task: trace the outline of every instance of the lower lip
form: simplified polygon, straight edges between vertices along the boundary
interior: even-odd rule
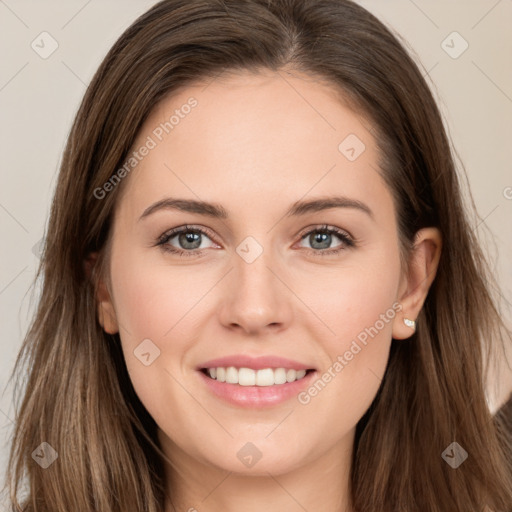
[[[200,376],[208,387],[215,395],[228,402],[237,406],[254,408],[278,405],[293,397],[296,397],[305,387],[309,386],[317,371],[310,372],[301,379],[290,383],[268,386],[244,386],[218,381],[209,377],[201,371],[199,371]]]

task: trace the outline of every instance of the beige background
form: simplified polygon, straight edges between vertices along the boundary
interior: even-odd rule
[[[103,57],[122,31],[140,14],[153,4],[154,0],[124,1],[77,0],[47,1],[0,0],[0,43],[2,63],[0,71],[0,139],[1,143],[0,232],[1,241],[0,302],[2,337],[2,356],[0,362],[0,472],[2,480],[13,418],[12,387],[7,381],[37,298],[37,290],[32,299],[28,291],[37,266],[37,243],[43,236],[61,155],[72,119],[88,83]],[[511,233],[512,205],[512,65],[512,0],[445,1],[415,0],[365,0],[360,2],[405,38],[428,77],[444,114],[451,138],[465,166],[480,218],[475,220],[474,227],[483,238],[486,226],[496,239],[495,249],[487,236],[484,240],[494,259],[493,267],[507,299],[512,300],[512,240]],[[59,44],[54,53],[44,60],[30,46],[39,42],[44,30]],[[501,385],[490,398],[494,408],[512,388],[512,377],[502,371]],[[512,317],[509,308],[505,315],[510,326]],[[50,48],[51,39],[46,39],[45,49]]]

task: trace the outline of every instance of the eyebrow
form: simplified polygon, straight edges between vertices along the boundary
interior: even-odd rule
[[[169,197],[158,201],[146,208],[140,217],[139,221],[160,210],[175,210],[198,214],[214,218],[223,219],[227,219],[229,215],[226,209],[220,204],[190,199],[182,199]],[[303,200],[293,203],[284,216],[299,216],[328,209],[337,208],[346,208],[355,209],[363,212],[374,220],[374,215],[371,209],[364,203],[358,200],[349,198],[342,196],[330,196],[305,201]]]

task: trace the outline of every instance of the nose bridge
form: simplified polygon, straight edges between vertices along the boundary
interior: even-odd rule
[[[275,253],[270,247],[266,247],[253,237],[247,237],[236,247],[233,262],[234,268],[228,286],[228,292],[225,296],[222,308],[222,320],[225,325],[238,325],[247,331],[256,331],[270,325],[287,323],[291,312],[285,288],[273,272],[279,273],[279,264],[274,257]]]
[[[274,297],[274,299],[279,291],[275,290],[275,277],[269,269],[277,265],[273,255],[273,251],[267,241],[265,246],[253,237],[249,236],[242,241],[236,248],[236,254],[234,264],[235,268],[234,276],[235,294],[238,294],[240,299],[260,300],[266,303]]]

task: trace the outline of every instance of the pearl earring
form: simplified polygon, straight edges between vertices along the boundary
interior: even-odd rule
[[[406,325],[414,330],[415,330],[416,324],[417,323],[413,320],[407,319],[409,318],[404,318],[404,321],[405,325]]]

